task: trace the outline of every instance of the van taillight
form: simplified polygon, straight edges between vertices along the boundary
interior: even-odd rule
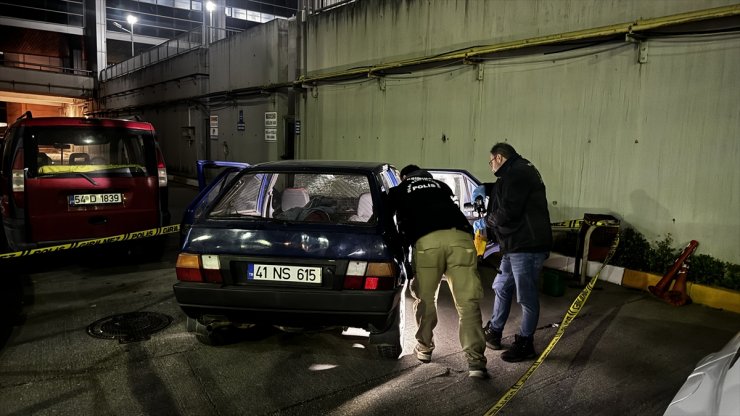
[[[382,263],[355,261],[351,261],[348,267],[343,286],[344,289],[367,290],[392,290],[396,285],[397,278],[396,267],[391,263]]]
[[[159,187],[166,187],[168,182],[166,166],[164,162],[163,156],[160,149],[157,149],[156,152],[157,157],[157,161],[158,183]]]
[[[220,261],[218,256],[214,255],[201,255],[186,253],[180,253],[177,259],[176,266],[176,271],[177,279],[181,281],[220,283],[223,281],[220,270]]]
[[[21,148],[16,154],[13,162],[12,171],[12,191],[14,194],[15,204],[20,208],[24,207],[25,174],[24,165],[24,153]]]

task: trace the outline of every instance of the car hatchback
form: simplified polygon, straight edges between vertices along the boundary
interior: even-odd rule
[[[9,128],[0,148],[0,202],[5,240],[11,250],[21,250],[80,240],[104,237],[167,225],[170,220],[167,196],[167,173],[162,155],[155,137],[155,130],[150,123],[126,120],[52,117],[46,118],[35,118],[28,112]],[[150,240],[143,245],[156,245],[162,242]]]
[[[401,324],[403,320],[403,291],[407,277],[405,251],[387,206],[386,196],[389,189],[399,182],[398,173],[392,166],[383,163],[312,161],[281,161],[248,166],[235,174],[231,171],[224,184],[206,189],[191,206],[198,209],[185,215],[192,224],[184,224],[188,230],[176,266],[177,282],[174,286],[175,297],[188,318],[188,326],[204,343],[214,343],[218,327],[251,324],[266,324],[285,327],[311,328],[333,326],[358,327],[370,331],[370,341],[382,357],[397,358],[401,352]]]

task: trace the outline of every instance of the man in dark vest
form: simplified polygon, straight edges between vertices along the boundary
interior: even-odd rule
[[[415,355],[421,362],[429,362],[434,349],[433,330],[437,323],[437,295],[443,275],[446,276],[459,316],[459,339],[467,360],[470,378],[489,378],[486,368],[485,345],[479,301],[484,294],[477,269],[477,255],[473,242],[472,227],[453,200],[453,192],[444,182],[433,179],[431,174],[415,165],[409,165],[401,171],[402,182],[390,190],[390,201],[392,212],[396,214],[398,229],[406,244],[413,247],[412,260],[415,276],[410,285],[414,300],[414,309],[417,325]]]

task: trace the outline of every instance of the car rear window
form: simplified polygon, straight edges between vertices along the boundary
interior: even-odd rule
[[[149,131],[120,128],[99,128],[87,126],[79,127],[65,126],[55,127],[28,127],[24,133],[26,140],[26,149],[31,159],[28,164],[30,176],[47,177],[83,173],[95,176],[144,176],[156,174],[156,165],[153,136]]]
[[[250,172],[239,177],[225,193],[207,216],[214,218],[246,217],[267,218],[284,221],[344,223],[349,224],[371,224],[375,222],[369,177],[361,174]]]

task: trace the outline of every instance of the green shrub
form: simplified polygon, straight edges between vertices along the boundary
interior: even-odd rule
[[[610,264],[634,270],[652,273],[663,276],[678,258],[684,248],[677,249],[672,247],[673,241],[671,234],[667,234],[665,238],[650,244],[641,233],[633,229],[624,227],[620,231],[620,240],[615,254],[611,259]],[[724,262],[706,254],[694,254],[689,257],[687,280],[692,282],[710,286],[717,286],[733,290],[740,290],[740,265]]]
[[[689,269],[688,272],[688,280],[700,284],[717,284],[723,280],[725,273],[726,263],[718,260],[708,255],[702,254],[693,254],[688,260]]]
[[[622,228],[620,231],[620,240],[614,255],[610,263],[616,265],[634,270],[645,271],[649,271],[649,259],[651,247],[649,243],[642,234],[630,228]]]
[[[672,236],[668,234],[661,240],[655,240],[652,245],[640,232],[624,226],[620,231],[620,240],[616,250],[609,264],[634,270],[647,272],[663,276],[674,263],[684,248],[672,248],[673,242]],[[694,254],[688,258],[688,268],[687,280],[692,282],[710,286],[717,286],[733,290],[740,290],[740,265],[724,262],[705,254]],[[569,256],[575,256],[578,234],[570,232],[555,236],[553,251]]]
[[[725,263],[725,271],[724,275],[718,285],[719,286],[734,290],[740,291],[740,265],[729,263]]]
[[[651,246],[650,253],[648,257],[648,271],[662,275],[666,273],[670,267],[674,264],[682,250],[678,250],[671,247],[673,240],[671,234],[667,234],[663,240],[656,240],[654,246]]]

